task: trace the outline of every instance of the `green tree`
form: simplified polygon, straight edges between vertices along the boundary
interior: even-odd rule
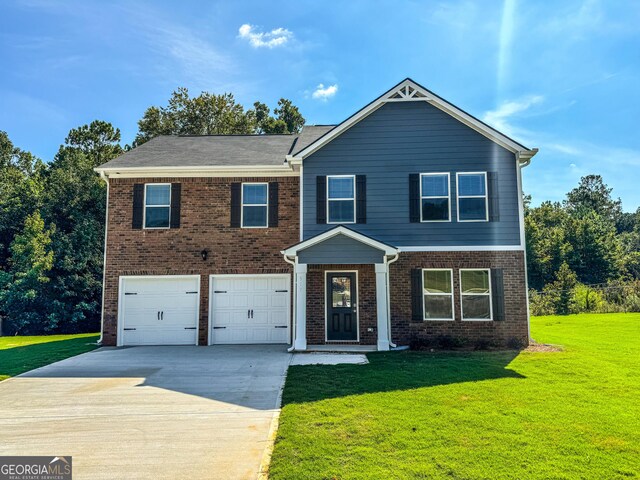
[[[48,317],[50,310],[49,296],[45,292],[50,279],[49,275],[53,264],[53,252],[51,248],[51,236],[55,229],[54,225],[49,229],[45,229],[45,222],[37,211],[26,217],[23,231],[15,237],[10,247],[11,255],[9,262],[9,272],[0,272],[0,307],[4,315],[3,330],[9,334],[19,334],[40,333],[49,330]]]
[[[566,227],[569,221],[569,216],[560,203],[543,202],[538,208],[527,208],[525,219],[525,227],[529,284],[532,288],[540,290],[547,284],[553,281],[559,268],[567,259],[572,247],[567,238]]]
[[[234,96],[228,93],[219,95],[203,92],[198,97],[190,97],[187,87],[174,91],[166,107],[157,107],[153,106],[147,109],[142,119],[138,122],[139,132],[134,142],[135,147],[158,135],[200,135],[223,134],[246,134],[253,133],[255,129],[255,112],[250,110],[245,111],[244,107],[236,102]]]
[[[297,107],[288,99],[281,98],[278,102],[278,108],[274,109],[277,121],[285,122],[286,128],[285,133],[299,133],[305,123],[305,120]]]
[[[560,267],[556,274],[556,280],[544,287],[543,294],[551,296],[556,314],[565,315],[571,313],[573,308],[574,290],[578,283],[576,274],[570,269],[568,264],[565,261]]]
[[[600,175],[588,175],[581,178],[579,185],[568,193],[565,201],[565,205],[571,215],[583,215],[590,211],[594,211],[605,220],[615,225],[619,222],[622,213],[621,200],[611,198],[612,189],[606,185]]]
[[[9,246],[17,234],[22,230],[26,217],[40,207],[42,193],[44,188],[42,175],[45,169],[45,165],[30,153],[15,147],[5,132],[0,131],[0,269],[8,269],[7,261],[10,255]]]

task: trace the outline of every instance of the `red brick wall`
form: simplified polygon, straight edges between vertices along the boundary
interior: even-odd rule
[[[433,339],[442,335],[453,337],[470,342],[485,341],[503,345],[511,341],[528,342],[528,336],[524,255],[522,251],[501,251],[497,252],[401,252],[398,261],[390,265],[392,341],[399,345],[407,345],[413,339]],[[504,276],[505,321],[461,321],[459,274],[459,268],[502,268]],[[455,321],[412,321],[411,302],[411,272],[412,268],[453,268]]]
[[[280,251],[299,240],[299,177],[265,178],[208,178],[110,179],[104,314],[103,345],[116,345],[118,289],[118,280],[121,275],[201,274],[201,288],[199,342],[202,346],[207,343],[208,325],[208,282],[210,274],[254,273],[292,273],[291,266],[284,261]],[[230,183],[244,181],[279,181],[279,227],[263,229],[230,228]],[[181,227],[177,229],[149,230],[132,230],[132,207],[133,183],[166,183],[177,182],[182,183],[181,202]],[[208,260],[203,261],[200,254],[203,249],[209,250]]]
[[[326,298],[325,271],[357,271],[357,296],[360,345],[375,345],[377,341],[377,327],[376,290],[374,265],[309,265],[307,275],[307,345],[319,345],[327,343],[325,340],[325,308]],[[333,342],[327,342],[333,344],[343,343],[351,345],[355,342]],[[369,332],[370,327],[373,331]]]

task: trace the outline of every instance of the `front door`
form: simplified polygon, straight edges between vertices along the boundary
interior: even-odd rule
[[[357,295],[356,272],[351,272],[337,273],[330,271],[327,275],[327,341],[358,341]]]

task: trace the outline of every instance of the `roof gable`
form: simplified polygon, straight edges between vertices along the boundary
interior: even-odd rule
[[[295,153],[287,157],[290,162],[301,162],[307,157],[340,135],[385,104],[391,102],[426,102],[438,108],[497,144],[525,159],[531,159],[538,149],[529,149],[452,104],[412,80],[407,78],[389,90],[372,102],[332,129],[313,142],[302,148],[294,148]]]

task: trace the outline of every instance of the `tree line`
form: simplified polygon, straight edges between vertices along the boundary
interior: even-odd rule
[[[6,132],[0,130],[0,318],[5,335],[27,334],[93,332],[100,329],[106,186],[94,172],[94,168],[149,140],[157,135],[186,134],[252,134],[297,133],[305,122],[298,109],[290,100],[280,99],[273,113],[265,103],[255,102],[252,108],[246,109],[230,94],[217,95],[206,92],[192,98],[186,88],[180,88],[172,94],[166,106],[150,106],[138,123],[138,132],[131,146],[122,144],[120,130],[107,122],[98,120],[71,130],[51,161],[45,162],[12,143]]]
[[[51,162],[45,162],[13,144],[5,132],[0,131],[0,316],[5,334],[67,333],[97,331],[100,324],[106,187],[92,169],[159,135],[182,134],[249,134],[298,133],[304,124],[304,118],[290,100],[280,99],[273,111],[264,103],[257,102],[247,110],[229,94],[216,95],[206,92],[192,98],[184,87],[174,91],[166,106],[150,106],[138,123],[138,132],[131,145],[122,144],[120,130],[107,122],[98,120],[71,130]],[[532,208],[530,197],[525,198],[525,222],[531,307],[533,314],[623,310],[640,311],[640,210],[634,213],[623,212],[620,200],[612,197],[612,191],[598,174],[582,177],[579,185],[568,193],[563,202],[546,202]]]
[[[604,312],[617,311],[640,311],[640,208],[635,213],[623,212],[621,199],[612,197],[612,191],[599,175],[589,175],[582,178],[578,186],[570,191],[562,202],[544,202],[534,209],[530,205],[530,198],[525,198],[525,224],[531,313],[536,314],[563,314],[596,311]]]

